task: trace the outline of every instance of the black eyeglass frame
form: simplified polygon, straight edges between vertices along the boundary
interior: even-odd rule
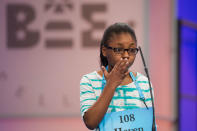
[[[107,49],[110,49],[113,50],[113,51],[115,54],[123,54],[126,50],[129,55],[136,55],[138,52],[139,51],[139,48],[128,48],[128,49],[124,49],[124,48],[115,48],[110,46],[105,46]],[[135,53],[132,53],[132,51],[131,50],[135,50]],[[123,51],[122,53],[121,51]],[[129,51],[130,50],[130,51]],[[121,53],[120,53],[121,52]]]

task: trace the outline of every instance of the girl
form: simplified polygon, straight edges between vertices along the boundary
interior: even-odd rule
[[[148,83],[148,78],[137,72],[129,71],[129,67],[131,67],[133,63],[138,52],[136,35],[134,31],[127,24],[121,23],[115,23],[107,28],[104,33],[100,46],[100,56],[101,70],[90,73],[83,76],[80,83],[80,108],[83,119],[86,126],[90,129],[100,130],[127,131],[142,131],[148,128],[151,131],[152,126],[151,123],[152,117],[152,113],[151,106],[152,106],[149,88]],[[144,121],[143,125],[138,123]],[[150,122],[148,126],[148,122]]]

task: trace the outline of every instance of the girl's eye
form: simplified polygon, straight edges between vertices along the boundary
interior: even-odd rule
[[[130,52],[128,53],[137,54],[138,50],[137,48],[131,48],[128,50]]]
[[[137,51],[133,48],[130,48],[129,51],[133,53],[133,52]]]
[[[117,52],[118,53],[123,51],[123,49],[121,48],[114,48],[114,52]]]

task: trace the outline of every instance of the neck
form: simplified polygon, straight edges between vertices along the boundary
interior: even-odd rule
[[[108,65],[108,72],[112,72],[110,71],[114,68],[113,67]]]

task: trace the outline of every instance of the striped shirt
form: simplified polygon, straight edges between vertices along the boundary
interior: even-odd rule
[[[116,111],[121,111],[129,109],[140,108],[145,108],[145,104],[143,102],[140,98],[139,93],[134,83],[135,82],[133,82],[126,85],[121,85],[116,88],[115,92],[107,111],[108,113],[111,112]],[[86,111],[96,102],[100,95],[102,91],[102,78],[95,70],[94,72],[87,74],[83,76],[80,82],[80,107],[81,115],[83,116]],[[150,107],[152,106],[150,93],[149,89],[149,85],[147,77],[137,72],[136,79],[137,83],[138,82],[143,94],[144,94],[145,100],[147,106]]]

